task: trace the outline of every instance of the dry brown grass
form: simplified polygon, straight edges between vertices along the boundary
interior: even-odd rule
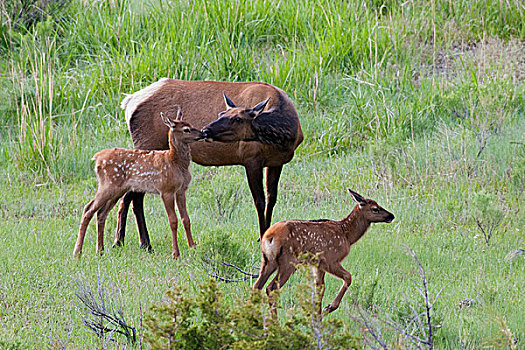
[[[449,49],[442,49],[436,52],[435,59],[433,57],[434,53],[432,45],[422,45],[421,50],[421,70],[420,74],[424,76],[429,76],[433,75],[440,78],[448,80],[452,80],[461,73],[467,70],[475,73],[478,79],[482,79],[487,76],[497,77],[501,79],[511,79],[513,83],[517,83],[525,81],[525,43],[517,39],[507,41],[497,38],[489,38],[483,41],[467,43],[460,43],[452,45]]]

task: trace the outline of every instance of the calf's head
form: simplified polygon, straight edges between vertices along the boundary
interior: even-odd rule
[[[197,129],[192,127],[188,122],[182,121],[182,112],[180,106],[178,106],[177,116],[174,118],[170,114],[164,115],[161,111],[160,115],[165,125],[170,128],[170,138],[174,138],[181,141],[185,143],[189,143],[197,141],[203,139],[203,135],[201,131]]]
[[[224,93],[224,98],[227,109],[224,111],[219,113],[217,120],[204,127],[202,130],[204,138],[211,141],[229,142],[242,141],[254,141],[258,139],[254,128],[253,123],[258,116],[262,113],[268,102],[269,98],[259,103],[251,108],[236,106]]]
[[[364,217],[368,222],[373,223],[382,222],[389,223],[393,221],[395,217],[393,214],[381,207],[378,203],[371,199],[366,199],[353,190],[349,189],[349,191],[353,198],[356,203],[358,204],[359,208],[358,207],[360,217]]]

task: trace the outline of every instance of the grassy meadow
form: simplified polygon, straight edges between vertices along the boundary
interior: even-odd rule
[[[81,260],[71,258],[83,206],[94,196],[97,186],[91,159],[93,153],[108,147],[132,147],[123,113],[118,107],[125,93],[134,92],[163,77],[193,80],[264,81],[286,90],[298,110],[305,138],[292,161],[284,167],[273,222],[288,219],[343,218],[354,208],[347,187],[375,200],[397,216],[392,224],[374,224],[343,263],[354,279],[339,309],[327,318],[341,318],[353,334],[360,337],[366,330],[350,318],[356,315],[356,305],[372,313],[388,314],[398,323],[406,322],[412,300],[422,307],[418,267],[406,251],[408,245],[416,252],[427,274],[430,296],[440,295],[432,310],[435,349],[525,348],[525,255],[507,256],[513,250],[525,248],[525,8],[522,1],[373,0],[317,1],[240,0],[233,2],[216,0],[162,1],[114,0],[51,2],[41,12],[30,6],[21,12],[17,0],[0,2],[0,349],[45,349],[140,348],[124,342],[102,343],[84,326],[75,293],[80,282],[96,290],[100,275],[120,289],[127,320],[139,330],[143,316],[171,286],[185,286],[194,292],[209,279],[203,257],[210,257],[250,269],[260,263],[256,214],[242,167],[202,167],[192,163],[193,179],[188,192],[188,206],[197,250],[189,253],[183,231],[179,230],[180,260],[172,261],[168,222],[160,198],[147,195],[145,208],[154,254],[140,250],[134,219],[130,214],[125,247],[111,250],[116,221],[116,210],[111,211],[106,228],[106,253],[102,257],[95,255],[95,224],[89,227]],[[282,290],[280,317],[294,308],[298,285],[308,280],[305,273],[296,273]],[[237,296],[247,296],[253,281],[219,284],[227,299],[233,303]],[[324,304],[331,302],[341,285],[341,280],[328,276]],[[402,337],[384,325],[384,335],[390,346],[410,346]]]

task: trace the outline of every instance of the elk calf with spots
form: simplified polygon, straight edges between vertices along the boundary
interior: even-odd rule
[[[106,219],[109,212],[120,198],[128,191],[144,193],[156,193],[160,194],[167,212],[172,235],[173,259],[180,255],[177,242],[177,228],[178,222],[174,207],[176,201],[190,248],[194,245],[191,233],[189,217],[186,208],[186,191],[191,180],[189,169],[191,158],[189,143],[202,139],[202,133],[187,123],[181,120],[182,112],[178,107],[177,116],[175,120],[160,113],[162,120],[169,128],[169,151],[156,151],[136,150],[117,148],[104,150],[94,155],[96,162],[95,169],[99,185],[95,198],[87,204],[84,210],[80,225],[79,234],[74,251],[74,255],[80,255],[87,227],[94,214],[97,213],[97,253],[101,254],[104,249],[104,228]]]
[[[328,220],[301,221],[297,220],[283,221],[274,224],[266,231],[261,240],[262,262],[259,278],[254,285],[254,289],[262,289],[271,275],[277,270],[277,275],[266,289],[268,293],[284,285],[294,272],[303,255],[310,254],[315,257],[316,284],[321,294],[319,300],[321,304],[324,292],[324,282],[325,272],[343,279],[344,283],[334,301],[325,308],[328,313],[337,309],[351,282],[351,274],[342,267],[341,263],[349,253],[351,246],[365,234],[371,223],[378,222],[384,222],[388,223],[394,220],[394,215],[381,207],[373,200],[364,198],[356,192],[349,190],[353,198],[357,203],[350,215],[340,221]],[[321,313],[321,305],[319,303],[317,312]]]

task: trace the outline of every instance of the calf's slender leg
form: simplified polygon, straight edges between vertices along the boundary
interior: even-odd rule
[[[267,259],[265,255],[263,253],[262,255],[261,268],[259,274],[259,276],[253,287],[254,289],[258,289],[261,290],[264,286],[269,278],[275,271],[277,269],[277,265],[275,261]]]
[[[120,196],[118,196],[114,199],[112,199],[107,202],[97,211],[97,254],[102,255],[104,250],[104,229],[106,220],[109,213],[114,206],[117,202]]]
[[[176,195],[176,199],[177,205],[181,219],[186,235],[188,243],[188,246],[191,248],[195,246],[195,244],[192,237],[191,230],[191,225],[189,216],[187,212],[186,203],[186,198],[185,193],[177,193]]]
[[[277,274],[273,280],[271,281],[266,290],[268,295],[268,299],[270,306],[271,312],[274,319],[278,318],[277,317],[277,311],[275,305],[275,301],[272,296],[271,292],[277,289],[282,287],[287,282],[290,277],[295,271],[296,269],[294,264],[290,262],[291,260],[286,258],[282,259],[282,256],[277,263],[278,265],[278,269]]]
[[[329,313],[334,311],[338,308],[343,297],[351,283],[351,274],[340,265],[342,264],[335,262],[328,268],[327,272],[337,277],[341,278],[344,282],[337,295],[333,302],[326,307],[325,306],[325,310]]]
[[[321,315],[322,309],[322,302],[324,294],[325,288],[325,280],[324,282],[325,275],[325,271],[324,271],[319,268],[313,267],[312,269],[315,275],[315,280],[317,297],[316,304],[316,311],[319,316]]]
[[[74,256],[78,256],[81,254],[87,228],[91,219],[96,212],[93,207],[95,200],[93,199],[84,208],[79,229],[79,234],[75,246],[73,254]]]
[[[162,193],[161,195],[168,217],[168,219],[172,235],[172,256],[175,260],[180,256],[180,252],[178,247],[177,236],[177,232],[178,220],[175,211],[175,199],[173,193]]]
[[[87,204],[84,209],[79,229],[79,233],[76,244],[74,250],[74,256],[78,256],[82,253],[82,248],[86,233],[89,223],[96,212],[97,213],[109,200],[111,200],[113,195],[104,190],[100,190],[100,186],[96,194],[94,199]]]

